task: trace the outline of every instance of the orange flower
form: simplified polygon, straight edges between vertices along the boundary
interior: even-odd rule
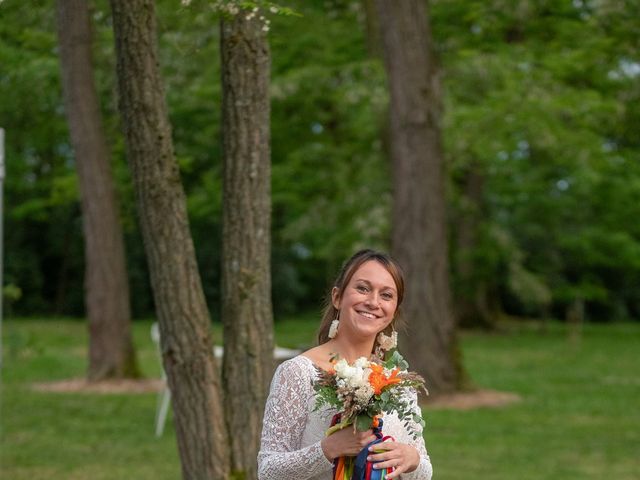
[[[372,363],[370,367],[372,371],[371,372],[368,379],[370,384],[374,390],[374,394],[379,395],[385,387],[396,384],[401,382],[401,378],[396,378],[400,371],[397,367],[394,369],[389,377],[385,376],[384,371],[384,367],[381,365]]]

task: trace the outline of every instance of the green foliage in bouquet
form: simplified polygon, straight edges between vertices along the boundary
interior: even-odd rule
[[[388,353],[384,361],[375,359],[369,360],[363,357],[359,358],[351,365],[344,359],[332,361],[334,367],[329,370],[318,369],[318,376],[313,385],[316,395],[315,410],[325,407],[335,408],[341,415],[339,423],[328,429],[327,436],[352,424],[357,431],[366,431],[376,425],[378,417],[382,414],[395,413],[413,437],[417,438],[425,424],[419,410],[413,407],[411,393],[424,388],[424,379],[414,372],[408,371],[408,365],[400,353],[395,350]]]

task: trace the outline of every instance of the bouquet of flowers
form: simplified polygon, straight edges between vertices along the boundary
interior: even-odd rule
[[[360,432],[373,428],[375,436],[379,439],[371,443],[387,440],[381,434],[382,420],[378,417],[383,413],[395,413],[409,430],[409,434],[416,438],[420,432],[408,421],[413,419],[413,425],[424,426],[424,421],[419,412],[414,409],[407,394],[411,390],[424,389],[424,379],[415,372],[408,371],[408,364],[396,350],[388,353],[385,360],[358,358],[352,365],[343,359],[332,359],[333,369],[326,371],[318,368],[318,376],[313,385],[316,395],[315,410],[327,406],[334,407],[339,411],[326,434],[329,435],[341,429],[351,425]],[[334,466],[334,478],[338,480],[367,477],[353,474],[354,470],[366,468],[370,472],[372,467],[356,466],[361,456],[366,460],[368,444],[357,458],[352,457],[336,459]]]

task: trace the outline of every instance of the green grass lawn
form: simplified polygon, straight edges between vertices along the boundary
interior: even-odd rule
[[[587,325],[579,342],[569,342],[563,326],[552,324],[545,334],[525,325],[511,328],[508,334],[465,333],[462,338],[465,364],[474,382],[481,387],[520,394],[522,401],[505,407],[462,411],[425,409],[427,428],[425,435],[437,480],[486,479],[492,480],[535,479],[640,479],[640,324]],[[169,421],[162,439],[153,437],[156,394],[115,395],[43,393],[29,389],[32,382],[82,377],[86,368],[86,330],[83,323],[72,320],[12,320],[4,322],[2,387],[0,409],[0,479],[31,479],[179,479],[180,472],[173,428]],[[309,316],[305,321],[278,322],[276,335],[279,345],[294,347],[311,343],[316,324]],[[149,335],[150,322],[135,322],[135,338],[142,370],[147,377],[159,377],[159,365]]]

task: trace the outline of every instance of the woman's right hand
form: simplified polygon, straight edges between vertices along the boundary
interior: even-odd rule
[[[360,451],[368,444],[376,439],[376,437],[371,429],[363,432],[355,431],[353,425],[350,425],[325,438],[321,442],[322,450],[329,461],[333,461],[335,458],[343,456],[357,456]]]

